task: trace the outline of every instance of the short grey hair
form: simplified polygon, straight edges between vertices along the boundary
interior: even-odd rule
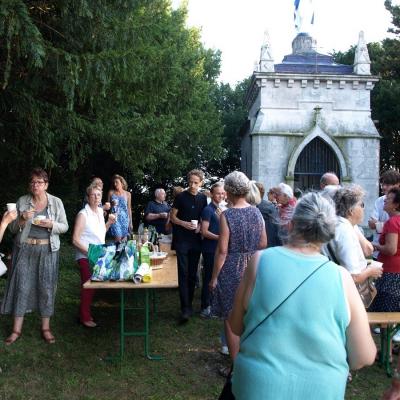
[[[302,197],[298,202],[295,208],[292,219],[292,230],[289,232],[288,243],[293,245],[301,243],[306,245],[309,244],[316,244],[325,243],[333,239],[335,234],[336,216],[333,202],[323,197],[320,193],[314,192],[310,192]]]
[[[224,188],[224,183],[223,181],[219,181],[215,183],[211,186],[210,191],[212,194],[214,190],[215,189],[220,187]]]
[[[290,186],[284,183],[280,183],[278,186],[279,192],[286,195],[290,199],[294,197],[293,190]]]
[[[157,188],[154,193],[154,196],[157,197],[160,192],[161,194],[161,191],[165,191],[164,192],[166,191],[162,188]]]
[[[247,195],[250,191],[250,187],[249,180],[245,174],[239,171],[233,171],[224,178],[224,185],[225,191],[235,196],[243,197]]]
[[[250,204],[254,206],[255,206],[261,203],[261,195],[256,181],[252,180],[249,183],[250,188],[249,191],[246,196],[246,201]]]
[[[361,186],[353,184],[340,188],[335,194],[333,198],[335,203],[336,211],[336,215],[346,218],[348,217],[351,211],[357,204],[363,200],[365,193]]]

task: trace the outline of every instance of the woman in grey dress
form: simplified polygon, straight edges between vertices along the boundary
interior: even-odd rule
[[[263,217],[258,209],[247,202],[251,186],[249,179],[241,172],[235,171],[225,177],[224,186],[230,207],[220,215],[220,233],[214,263],[213,274],[210,283],[210,288],[212,292],[211,311],[214,316],[218,316],[224,320],[224,328],[230,355],[233,361],[239,349],[239,337],[233,334],[228,321],[228,317],[233,305],[234,297],[248,262],[255,252],[267,246],[267,239]]]
[[[68,225],[63,204],[60,199],[47,193],[48,183],[48,175],[44,170],[37,168],[30,173],[30,194],[20,197],[17,202],[18,217],[10,226],[10,230],[16,234],[13,256],[13,267],[6,286],[5,293],[1,308],[1,313],[13,315],[14,319],[12,332],[5,341],[6,345],[11,345],[20,337],[25,313],[29,311],[37,310],[41,317],[41,336],[49,344],[55,343],[55,339],[50,329],[50,319],[54,311],[54,303],[58,277],[58,258],[60,243],[59,235],[67,231]]]

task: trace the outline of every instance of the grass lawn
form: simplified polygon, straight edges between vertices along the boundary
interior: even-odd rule
[[[87,400],[96,399],[168,399],[172,400],[189,399],[217,399],[224,382],[217,372],[221,366],[229,365],[228,358],[219,354],[219,334],[222,324],[215,320],[203,320],[197,316],[184,326],[178,326],[177,321],[179,306],[177,290],[163,290],[158,292],[158,308],[156,317],[152,316],[150,345],[152,353],[164,355],[164,359],[160,361],[149,361],[144,357],[143,338],[127,338],[126,343],[126,358],[120,363],[105,362],[106,357],[118,352],[119,312],[119,299],[117,291],[98,291],[93,308],[95,319],[101,323],[101,328],[92,330],[85,329],[76,323],[77,311],[79,303],[79,275],[74,261],[72,247],[63,243],[61,258],[61,267],[55,315],[52,320],[52,329],[57,341],[55,345],[48,345],[40,338],[40,321],[36,314],[27,315],[21,339],[11,346],[0,345],[0,400],[28,399],[83,399]],[[353,381],[347,388],[346,399],[351,400],[378,399],[391,382],[382,369],[375,365],[355,374]],[[0,316],[0,337],[5,338],[11,331],[12,322],[10,316]],[[138,313],[127,316],[128,328],[134,325],[140,327],[143,323],[143,317]],[[0,298],[4,292],[5,280],[0,278]],[[196,305],[199,309],[199,290],[196,294]],[[128,299],[132,303],[140,301],[140,297]]]

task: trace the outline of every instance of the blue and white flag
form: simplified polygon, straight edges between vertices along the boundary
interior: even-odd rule
[[[306,32],[310,31],[314,24],[314,13],[313,0],[294,0],[294,6],[295,8],[294,13],[294,17],[295,27],[298,33]]]

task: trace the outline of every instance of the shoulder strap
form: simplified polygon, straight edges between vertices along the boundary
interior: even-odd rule
[[[278,310],[295,292],[312,276],[321,268],[325,265],[331,261],[329,260],[328,260],[323,263],[314,269],[299,285],[280,302],[271,312],[252,329],[241,341],[242,344],[244,340],[245,340],[262,324]]]
[[[330,260],[331,260],[338,265],[340,265],[340,263],[335,255],[334,251],[333,250],[330,242],[328,242],[327,245],[327,247],[329,255]]]

